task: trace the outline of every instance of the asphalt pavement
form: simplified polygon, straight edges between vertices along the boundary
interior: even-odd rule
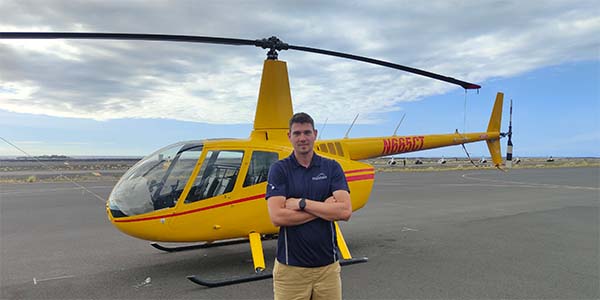
[[[600,168],[566,168],[561,169],[525,169],[502,172],[494,170],[466,171],[377,173],[375,187],[367,206],[354,213],[350,221],[340,224],[353,256],[369,256],[369,263],[342,267],[343,299],[600,299],[599,215],[600,197]],[[246,244],[175,253],[164,253],[153,248],[148,243],[122,234],[109,223],[101,200],[71,183],[0,184],[0,285],[1,299],[272,299],[272,280],[267,280],[211,289],[198,286],[186,280],[186,275],[201,274],[209,278],[219,278],[252,273],[251,252]],[[106,198],[116,181],[82,183],[100,198]],[[268,266],[272,266],[276,241],[268,241],[263,244]]]

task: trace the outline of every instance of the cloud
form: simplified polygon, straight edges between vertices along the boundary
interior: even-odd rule
[[[411,1],[379,1],[371,3],[322,2],[210,2],[180,1],[175,5],[167,1],[96,1],[72,2],[3,1],[0,8],[4,12],[0,27],[1,31],[86,31],[191,34],[256,39],[275,34],[288,43],[351,53],[390,61],[485,85],[486,80],[513,76],[547,66],[566,62],[598,59],[600,18],[595,1],[552,1],[545,3],[514,1],[436,1],[416,4]],[[252,123],[265,50],[242,47],[179,43],[72,40],[30,41],[2,40],[0,44],[0,108],[14,112],[103,120],[122,118],[164,118],[217,124]],[[347,123],[360,111],[359,123],[377,123],[381,113],[399,110],[401,103],[447,92],[458,87],[393,70],[337,58],[288,51],[280,53],[280,59],[287,61],[295,110],[307,111],[320,120],[329,119],[329,123]]]

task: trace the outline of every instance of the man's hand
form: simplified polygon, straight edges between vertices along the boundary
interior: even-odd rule
[[[287,198],[285,202],[285,207],[286,209],[299,210],[299,203],[300,199],[298,198]]]

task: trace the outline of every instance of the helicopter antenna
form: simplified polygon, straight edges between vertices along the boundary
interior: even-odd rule
[[[347,139],[352,128],[359,115],[358,112],[354,119],[346,133],[344,137],[346,139]]]
[[[320,139],[322,135],[322,133],[323,133],[326,126],[327,125],[328,117],[327,117],[320,131],[318,135],[318,138],[316,139]]]
[[[394,136],[396,136],[397,132],[397,131],[399,128],[405,117],[406,113],[404,113],[401,119],[396,127],[394,132],[393,135]]]
[[[512,98],[510,102],[509,121],[509,129],[507,134],[508,136],[507,148],[506,161],[506,167],[508,168],[512,168],[512,156],[513,152],[512,133]]]
[[[67,32],[0,32],[0,39],[98,39],[121,40],[165,41],[176,42],[203,43],[242,46],[254,46],[269,50],[267,54],[267,59],[272,60],[276,60],[278,56],[276,51],[285,50],[294,50],[314,53],[331,56],[355,60],[391,68],[458,85],[466,89],[481,89],[480,85],[463,81],[450,77],[410,67],[389,62],[366,57],[345,53],[315,48],[287,44],[274,36],[267,38],[253,40],[245,39],[201,36],[179,35],[151,34],[121,33]]]
[[[463,132],[467,132],[466,130],[467,112],[467,91],[465,90],[464,102],[463,117]]]

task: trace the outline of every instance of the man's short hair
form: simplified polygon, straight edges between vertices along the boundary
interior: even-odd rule
[[[291,131],[291,128],[294,123],[298,123],[302,124],[303,123],[307,123],[311,124],[311,125],[314,130],[314,121],[311,116],[306,113],[302,112],[300,112],[293,115],[289,122],[289,127]]]

